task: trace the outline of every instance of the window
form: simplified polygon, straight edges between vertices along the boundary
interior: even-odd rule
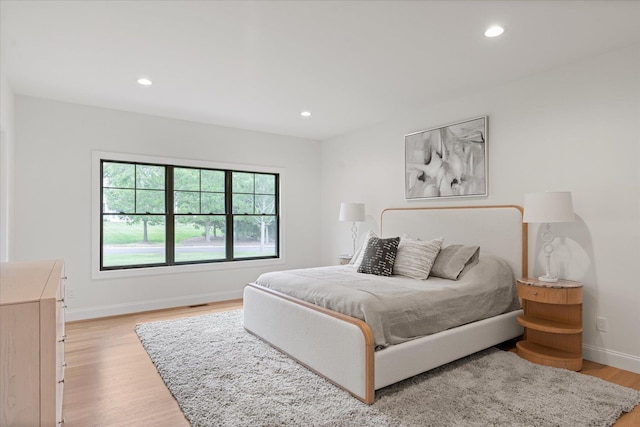
[[[276,246],[268,244],[277,227],[276,204],[276,175],[241,172],[232,172],[232,200],[233,228],[239,236],[243,236],[249,241],[253,240],[261,242],[257,253],[256,247],[239,242],[234,246],[233,257],[252,257],[260,253],[273,255],[277,255]]]
[[[225,187],[226,171],[188,168],[174,168],[174,229],[175,263],[221,260],[226,260],[226,228]]]
[[[279,225],[279,173],[257,172],[100,159],[101,199],[100,246],[100,270],[111,270],[189,264],[238,261],[279,257],[278,229]]]

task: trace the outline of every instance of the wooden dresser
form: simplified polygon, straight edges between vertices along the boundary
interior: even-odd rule
[[[64,262],[60,260],[47,261],[4,263],[0,264],[0,426],[55,426],[62,423],[62,403],[64,380]]]
[[[517,343],[517,351],[520,356],[534,363],[577,371],[581,370],[583,365],[582,352],[582,334],[583,330],[582,319],[582,284],[578,282],[565,280],[559,280],[555,283],[543,282],[533,278],[522,278],[517,281],[518,295],[521,299],[524,312],[523,316],[518,317],[518,323],[525,327],[524,340]]]

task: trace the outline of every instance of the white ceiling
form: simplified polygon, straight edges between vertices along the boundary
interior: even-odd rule
[[[640,42],[640,1],[206,1],[0,1],[0,31],[2,69],[15,93],[162,116],[321,140],[346,133],[449,97],[493,86],[584,58]],[[493,40],[483,37],[484,29],[495,22],[507,27],[504,35]],[[150,87],[141,87],[135,81],[145,75],[155,83]],[[313,117],[301,118],[301,110],[312,110]]]

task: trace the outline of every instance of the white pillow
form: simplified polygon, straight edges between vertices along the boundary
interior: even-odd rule
[[[443,237],[427,241],[413,239],[407,236],[402,236],[398,248],[393,270],[394,275],[401,275],[416,279],[427,279],[444,240]]]
[[[363,244],[360,248],[352,258],[350,264],[354,265],[356,268],[360,266],[364,257],[364,253],[367,246],[368,242],[371,237],[377,237],[376,233],[370,230],[369,230],[365,236]]]

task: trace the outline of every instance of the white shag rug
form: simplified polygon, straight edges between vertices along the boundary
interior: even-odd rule
[[[135,329],[144,347],[187,418],[193,426],[503,426],[611,426],[623,412],[628,412],[640,403],[640,392],[579,373],[531,364],[511,352],[489,349],[377,391],[374,405],[366,405],[245,331],[242,326],[242,310],[141,324]]]

